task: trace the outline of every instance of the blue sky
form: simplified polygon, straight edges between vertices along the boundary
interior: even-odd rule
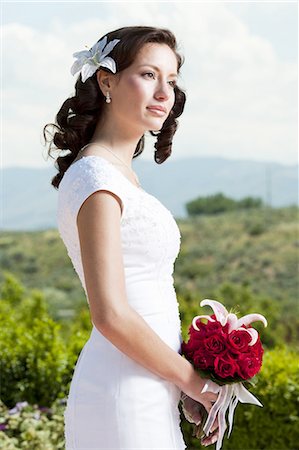
[[[2,96],[2,166],[27,166],[44,167],[53,163],[46,160],[46,150],[42,144],[42,128],[45,123],[53,121],[62,102],[72,94],[75,79],[69,73],[73,61],[72,53],[84,49],[85,45],[92,46],[100,36],[111,30],[122,26],[139,24],[167,27],[175,33],[185,59],[181,74],[180,85],[187,91],[187,104],[173,143],[173,159],[188,156],[219,156],[229,158],[275,161],[285,164],[295,164],[298,158],[297,95],[297,71],[298,7],[297,2],[187,2],[25,2],[2,2],[2,58],[3,69]],[[142,158],[151,159],[153,142],[149,140]]]

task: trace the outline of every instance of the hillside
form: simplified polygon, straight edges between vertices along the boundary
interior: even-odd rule
[[[139,157],[132,162],[144,190],[155,196],[178,218],[186,218],[185,204],[197,197],[209,195],[220,192],[234,199],[238,200],[246,196],[259,197],[267,204],[273,207],[283,207],[291,205],[298,205],[298,166],[294,165],[287,166],[278,163],[270,162],[243,160],[233,160],[217,157],[189,157],[177,159],[170,158],[160,165]],[[2,182],[2,190],[0,190],[0,203],[3,208],[0,226],[1,230],[32,230],[56,228],[56,217],[57,191],[51,186],[50,181],[56,172],[55,168],[6,167],[0,170],[0,175]]]
[[[290,310],[297,304],[298,288],[298,279],[297,275],[299,239],[298,234],[298,208],[266,209],[225,213],[212,216],[201,216],[190,219],[177,220],[182,235],[181,250],[175,264],[174,280],[177,293],[198,298],[213,298],[216,292],[223,284],[230,283],[237,286],[248,286],[255,294],[270,297],[272,301],[281,303]],[[84,292],[56,228],[43,231],[29,232],[1,232],[0,237],[1,262],[2,270],[0,277],[1,282],[5,271],[11,272],[28,288],[38,288],[44,293],[53,316],[58,319],[64,317],[72,316],[76,309],[86,305]]]

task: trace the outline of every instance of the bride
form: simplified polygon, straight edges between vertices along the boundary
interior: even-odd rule
[[[190,363],[179,353],[182,340],[178,303],[173,283],[173,266],[180,249],[180,231],[170,211],[155,197],[143,189],[132,167],[132,161],[143,152],[146,132],[156,137],[154,157],[156,163],[162,164],[171,154],[172,140],[178,124],[176,119],[182,114],[185,102],[185,93],[178,85],[179,72],[184,59],[177,50],[176,38],[170,30],[146,26],[130,26],[106,33],[90,50],[77,51],[71,72],[78,75],[73,96],[65,100],[56,117],[56,123],[46,125],[43,132],[46,138],[47,127],[55,125],[55,132],[51,142],[58,149],[69,151],[56,158],[57,173],[52,180],[52,185],[58,189],[58,230],[86,294],[92,325],[92,331],[79,356],[72,379],[65,414],[66,449],[182,450],[186,448],[180,426],[179,402],[182,393],[190,399],[185,405],[191,411],[199,402],[209,412],[218,395],[213,392],[213,383],[201,378]],[[209,445],[217,440],[218,424],[214,423],[212,434],[202,439],[202,445]],[[165,183],[156,174],[156,183]]]

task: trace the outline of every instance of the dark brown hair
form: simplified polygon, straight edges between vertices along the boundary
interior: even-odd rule
[[[56,124],[50,123],[43,128],[45,143],[49,142],[48,155],[55,159],[52,155],[52,148],[54,143],[55,149],[67,150],[71,151],[63,156],[58,156],[55,162],[55,166],[59,172],[52,178],[51,183],[57,189],[65,172],[76,157],[80,149],[85,145],[90,142],[105,104],[105,97],[98,85],[96,72],[83,83],[80,73],[75,84],[75,95],[65,100],[56,116]],[[139,50],[147,43],[151,42],[165,44],[169,46],[176,55],[178,66],[178,73],[184,61],[183,57],[178,53],[176,38],[170,30],[147,26],[131,26],[120,28],[106,34],[108,43],[115,38],[121,40],[108,55],[116,62],[117,72],[121,72],[132,64]],[[182,114],[186,99],[185,92],[176,85],[174,89],[175,95],[175,103],[160,131],[150,131],[151,135],[156,136],[157,140],[154,145],[155,149],[154,159],[159,165],[171,155],[172,139],[178,125],[176,118]],[[134,158],[141,154],[144,149],[144,134],[137,144],[133,157]],[[47,129],[52,126],[52,133]]]

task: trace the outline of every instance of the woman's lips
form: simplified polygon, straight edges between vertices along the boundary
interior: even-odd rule
[[[148,107],[147,109],[154,114],[158,116],[163,116],[167,113],[165,111],[155,108]]]

